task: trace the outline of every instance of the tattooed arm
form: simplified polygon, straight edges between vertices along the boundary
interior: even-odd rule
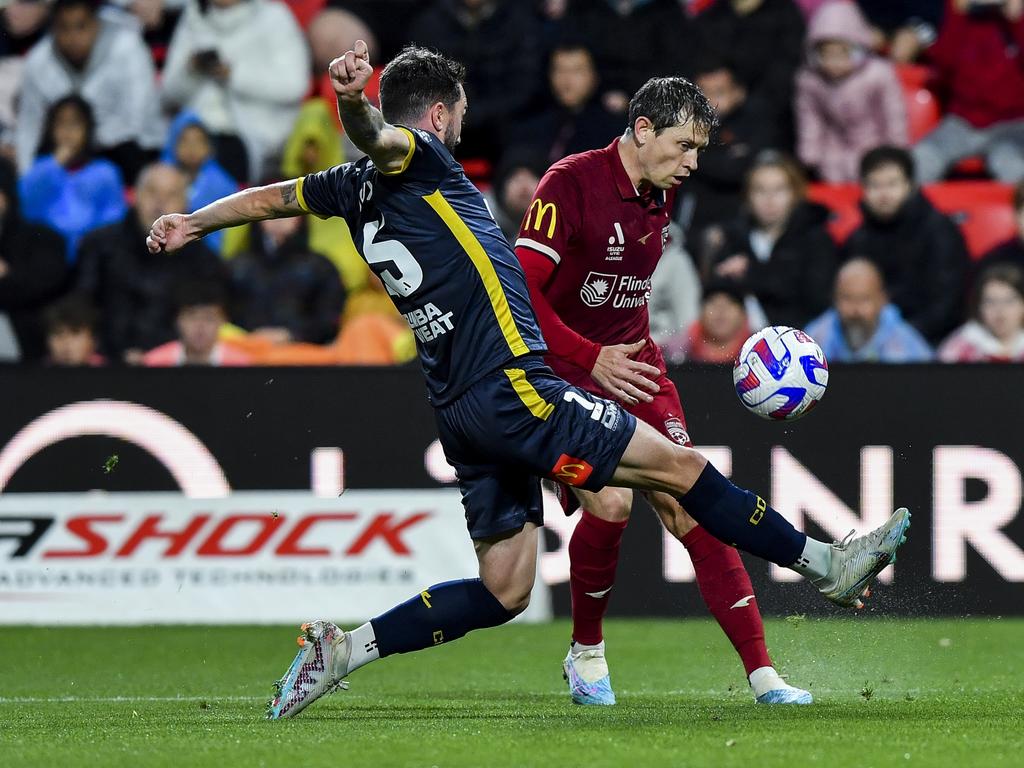
[[[169,214],[162,216],[154,222],[147,238],[147,247],[153,254],[163,250],[171,252],[216,230],[265,219],[296,216],[305,213],[297,199],[297,179],[265,186],[250,188],[216,201],[190,214]]]
[[[370,64],[367,45],[363,40],[357,40],[352,49],[333,61],[329,67],[330,78],[337,97],[338,111],[346,133],[356,146],[369,156],[377,169],[388,174],[401,172],[408,162],[412,147],[408,132],[394,127],[386,122],[381,111],[369,103],[363,92],[373,72]]]

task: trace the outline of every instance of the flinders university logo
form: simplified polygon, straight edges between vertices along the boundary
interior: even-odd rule
[[[608,274],[590,271],[581,288],[580,295],[584,303],[591,307],[597,307],[606,303],[612,294],[616,276],[612,274]]]

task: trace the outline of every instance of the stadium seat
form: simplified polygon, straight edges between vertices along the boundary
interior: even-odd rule
[[[828,224],[829,233],[837,243],[842,243],[860,223],[862,218],[859,206],[861,192],[859,184],[853,183],[834,184],[816,183],[808,186],[807,196],[810,201],[823,205],[830,209],[831,215]]]
[[[923,188],[924,194],[939,210],[948,215],[958,224],[964,236],[971,258],[978,259],[996,244],[1012,237],[1017,229],[1012,202],[1013,186],[989,181],[954,181],[928,185]],[[833,212],[828,225],[830,235],[841,244],[861,222],[862,216],[859,208],[860,186],[852,184],[813,184],[808,187],[808,199],[826,206]]]
[[[915,65],[898,65],[897,70],[903,93],[908,119],[908,131],[910,143],[916,143],[937,125],[941,117],[941,108],[933,92],[927,88],[927,83],[930,78],[930,71],[926,67]]]
[[[1013,186],[989,181],[954,181],[929,185],[924,188],[924,193],[936,207],[954,219],[961,230],[972,258],[977,259],[997,244],[1012,237],[1017,229],[1012,201],[1013,197]]]

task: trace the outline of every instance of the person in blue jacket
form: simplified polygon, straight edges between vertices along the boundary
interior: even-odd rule
[[[48,112],[45,128],[35,161],[18,183],[24,218],[30,221],[47,225],[61,234],[65,239],[68,264],[75,263],[77,247],[83,235],[92,230],[119,220],[124,216],[127,209],[123,179],[117,167],[111,161],[95,156],[95,119],[90,105],[80,96],[73,94],[56,101]]]
[[[216,159],[209,132],[196,113],[185,109],[174,120],[171,124],[161,160],[179,168],[188,179],[188,211],[192,212],[216,200],[236,192],[240,185]],[[213,250],[220,252],[223,239],[223,231],[208,238],[208,244]]]

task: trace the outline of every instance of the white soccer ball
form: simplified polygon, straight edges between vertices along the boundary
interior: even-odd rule
[[[828,383],[828,365],[822,350],[814,340],[801,330],[783,326],[770,326],[752,335],[744,344],[734,365],[733,376],[736,391],[743,405],[751,412],[765,419],[780,420],[795,420],[809,412],[823,397]]]

